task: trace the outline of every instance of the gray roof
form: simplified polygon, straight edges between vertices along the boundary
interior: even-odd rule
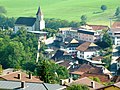
[[[49,90],[62,90],[66,87],[64,86],[62,86],[58,84],[52,84],[44,83],[44,85],[41,83],[25,83],[25,87],[24,90],[45,90],[47,89],[43,86],[45,85],[48,89]],[[0,81],[0,90],[3,89],[10,89],[14,90],[12,89],[17,90],[23,90],[23,88],[21,88],[21,82],[9,81]]]
[[[20,17],[16,20],[15,24],[18,25],[33,26],[35,24],[36,18],[30,17]]]

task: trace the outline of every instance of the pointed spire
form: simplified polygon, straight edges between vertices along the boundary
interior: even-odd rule
[[[42,15],[42,12],[40,7],[40,5],[36,14],[37,16],[38,14]]]

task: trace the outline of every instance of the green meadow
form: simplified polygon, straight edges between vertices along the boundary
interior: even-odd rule
[[[120,1],[118,0],[0,0],[0,6],[4,6],[5,7],[7,11],[7,15],[5,16],[12,17],[17,17],[15,18],[22,16],[30,16],[35,17],[35,15],[37,11],[39,5],[40,5],[44,14],[45,18],[56,18],[65,20],[74,21],[80,21],[81,14],[82,15],[86,15],[88,20],[88,23],[93,24],[102,24],[109,25],[109,18],[113,16],[117,7],[120,6]],[[101,5],[105,5],[107,6],[107,10],[104,12],[101,11],[100,7]]]

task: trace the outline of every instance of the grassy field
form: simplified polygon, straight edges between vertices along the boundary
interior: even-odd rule
[[[120,4],[119,0],[0,0],[0,6],[4,6],[7,10],[7,16],[10,17],[17,17],[15,18],[22,16],[31,16],[35,17],[36,12],[39,5],[40,5],[44,14],[45,18],[56,18],[63,19],[71,21],[79,21],[81,15],[86,15],[88,18],[88,22],[91,24],[102,24],[109,25],[109,17],[113,16],[116,9],[116,7],[120,6]],[[100,9],[100,6],[103,5],[103,4],[107,6],[107,10],[104,12],[103,13]]]

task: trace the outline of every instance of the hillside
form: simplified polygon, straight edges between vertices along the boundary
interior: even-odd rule
[[[120,2],[117,1],[119,0],[41,0],[40,4],[38,0],[0,0],[0,6],[4,6],[7,10],[7,16],[12,17],[16,17],[16,18],[20,16],[35,16],[38,6],[40,5],[45,16],[45,18],[54,18],[65,19],[70,21],[75,20],[79,21],[81,15],[87,15],[88,19],[88,22],[92,24],[104,24],[109,25],[109,17],[113,16],[116,9],[116,7],[120,6]],[[100,6],[104,4],[109,8],[104,12],[103,13],[100,9]]]

